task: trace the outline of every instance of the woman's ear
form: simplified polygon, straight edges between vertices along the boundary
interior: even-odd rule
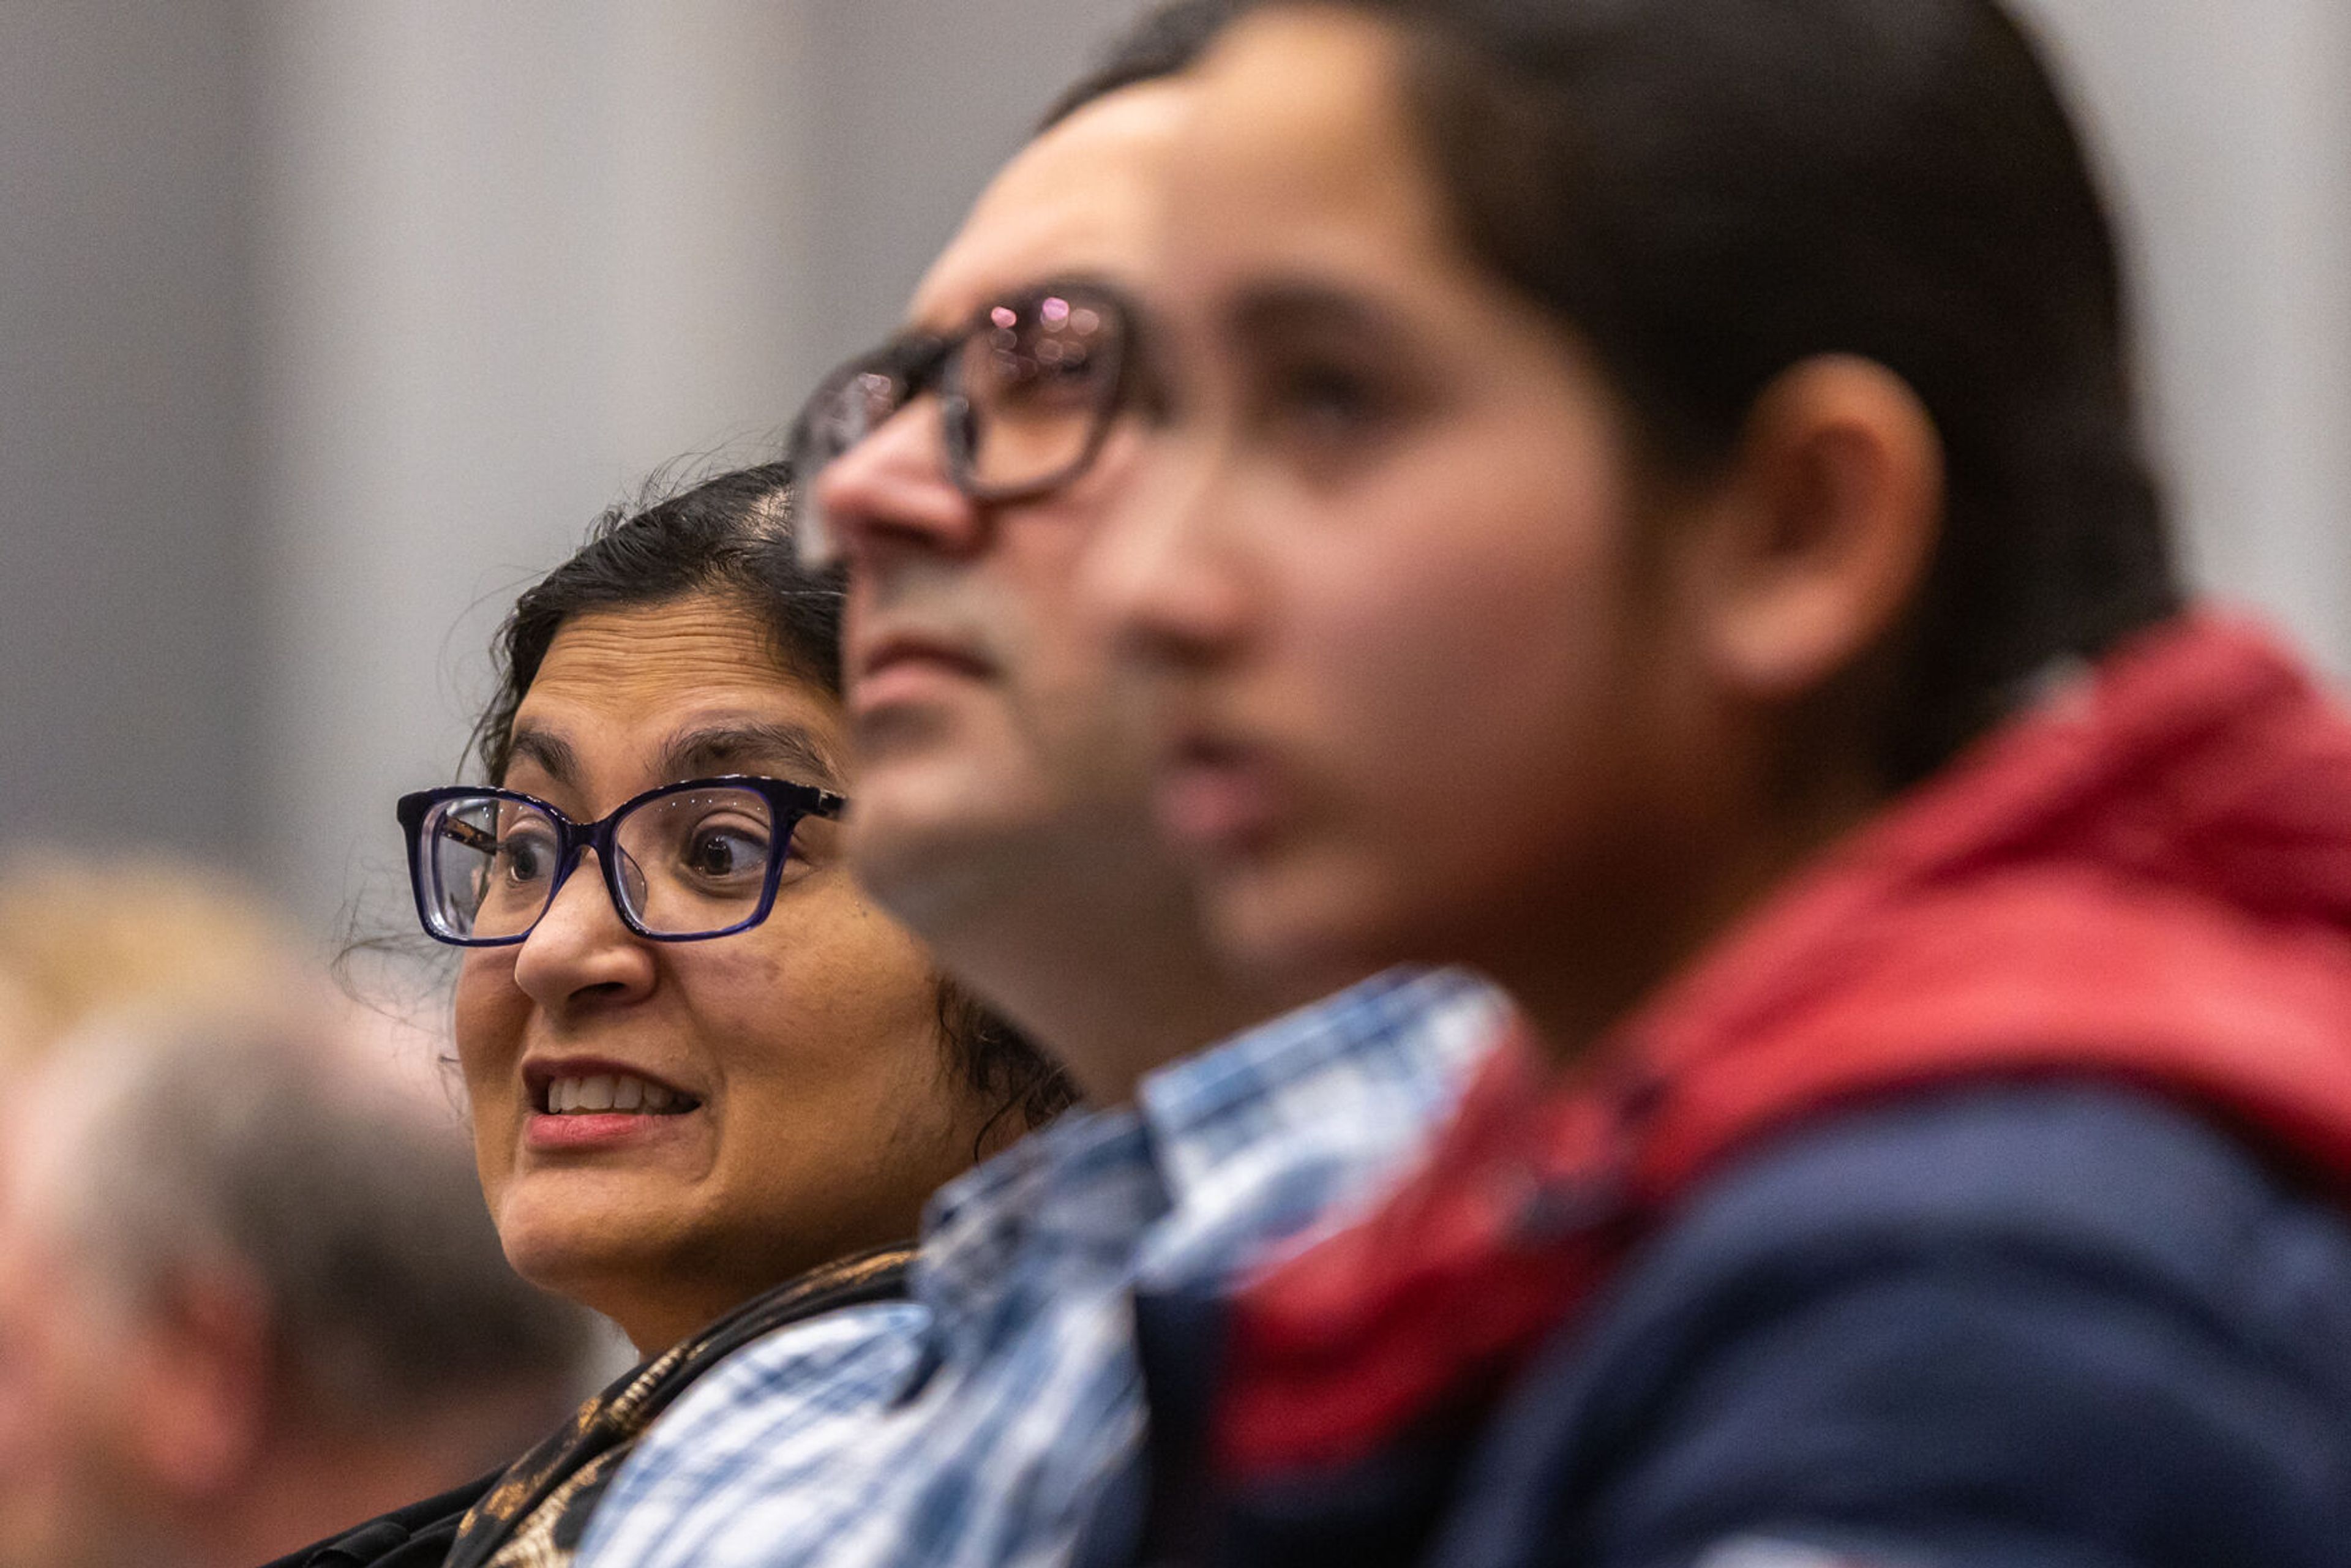
[[[1920,588],[1939,533],[1944,496],[1942,446],[1930,417],[1909,383],[1874,361],[1830,354],[1805,361],[1779,376],[1756,401],[1732,466],[1686,538],[1683,580],[1714,677],[1728,693],[1767,703],[1801,698],[1848,669],[1901,622]]]

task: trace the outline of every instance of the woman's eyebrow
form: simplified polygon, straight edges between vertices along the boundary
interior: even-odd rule
[[[660,765],[665,777],[679,779],[747,770],[750,766],[776,767],[786,778],[831,789],[839,789],[839,774],[815,734],[805,727],[789,723],[755,722],[716,725],[685,730],[671,737],[663,749]]]
[[[1348,291],[1314,279],[1278,277],[1255,282],[1237,293],[1223,312],[1226,329],[1236,340],[1247,341],[1262,336],[1325,333],[1354,337],[1385,335],[1393,327],[1387,312],[1375,304]]]
[[[530,727],[517,727],[510,736],[507,747],[507,769],[518,761],[530,761],[559,785],[570,786],[576,782],[578,774],[577,755],[568,741],[543,730]]]

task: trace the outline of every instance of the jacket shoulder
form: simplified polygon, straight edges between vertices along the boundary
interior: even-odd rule
[[[1771,1140],[1703,1184],[1619,1275],[1590,1314],[1537,1355],[1466,1469],[1442,1561],[1680,1563],[1741,1535],[1885,1546],[1954,1564],[2035,1561],[2020,1552],[1970,1555],[1965,1542],[2010,1541],[2096,1552],[2168,1536],[2180,1555],[2131,1561],[2330,1563],[2351,1527],[2351,1225],[2224,1131],[2153,1095],[2095,1083],[2039,1082],[1955,1090],[1837,1113]]]

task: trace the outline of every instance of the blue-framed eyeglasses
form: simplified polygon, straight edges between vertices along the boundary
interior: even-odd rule
[[[615,909],[631,931],[653,941],[688,941],[726,936],[756,926],[770,911],[796,833],[807,819],[836,819],[848,804],[844,797],[804,784],[745,774],[667,784],[638,795],[594,823],[579,824],[545,801],[512,789],[454,786],[410,793],[398,801],[418,915],[428,936],[464,947],[502,946],[523,942],[546,912],[586,850],[592,849]]]

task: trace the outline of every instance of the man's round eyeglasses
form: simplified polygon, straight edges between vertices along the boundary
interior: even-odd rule
[[[925,392],[938,393],[946,473],[973,500],[998,502],[1027,498],[1070,483],[1092,464],[1122,404],[1133,361],[1133,312],[1115,291],[1097,283],[1072,283],[1030,288],[983,308],[956,333],[907,335],[846,364],[824,380],[796,419],[789,442],[789,459],[802,486],[811,486],[822,470]],[[838,541],[816,506],[801,507],[796,537],[803,561],[813,568],[838,559]]]
[[[515,790],[455,786],[411,793],[398,801],[418,914],[428,936],[465,947],[510,945],[524,941],[551,904],[585,850],[593,850],[612,904],[629,929],[652,941],[686,941],[726,936],[756,925],[768,915],[800,824],[809,818],[836,819],[848,803],[843,797],[800,783],[757,776],[724,776],[668,784],[640,794],[597,821],[579,824],[545,801]]]

